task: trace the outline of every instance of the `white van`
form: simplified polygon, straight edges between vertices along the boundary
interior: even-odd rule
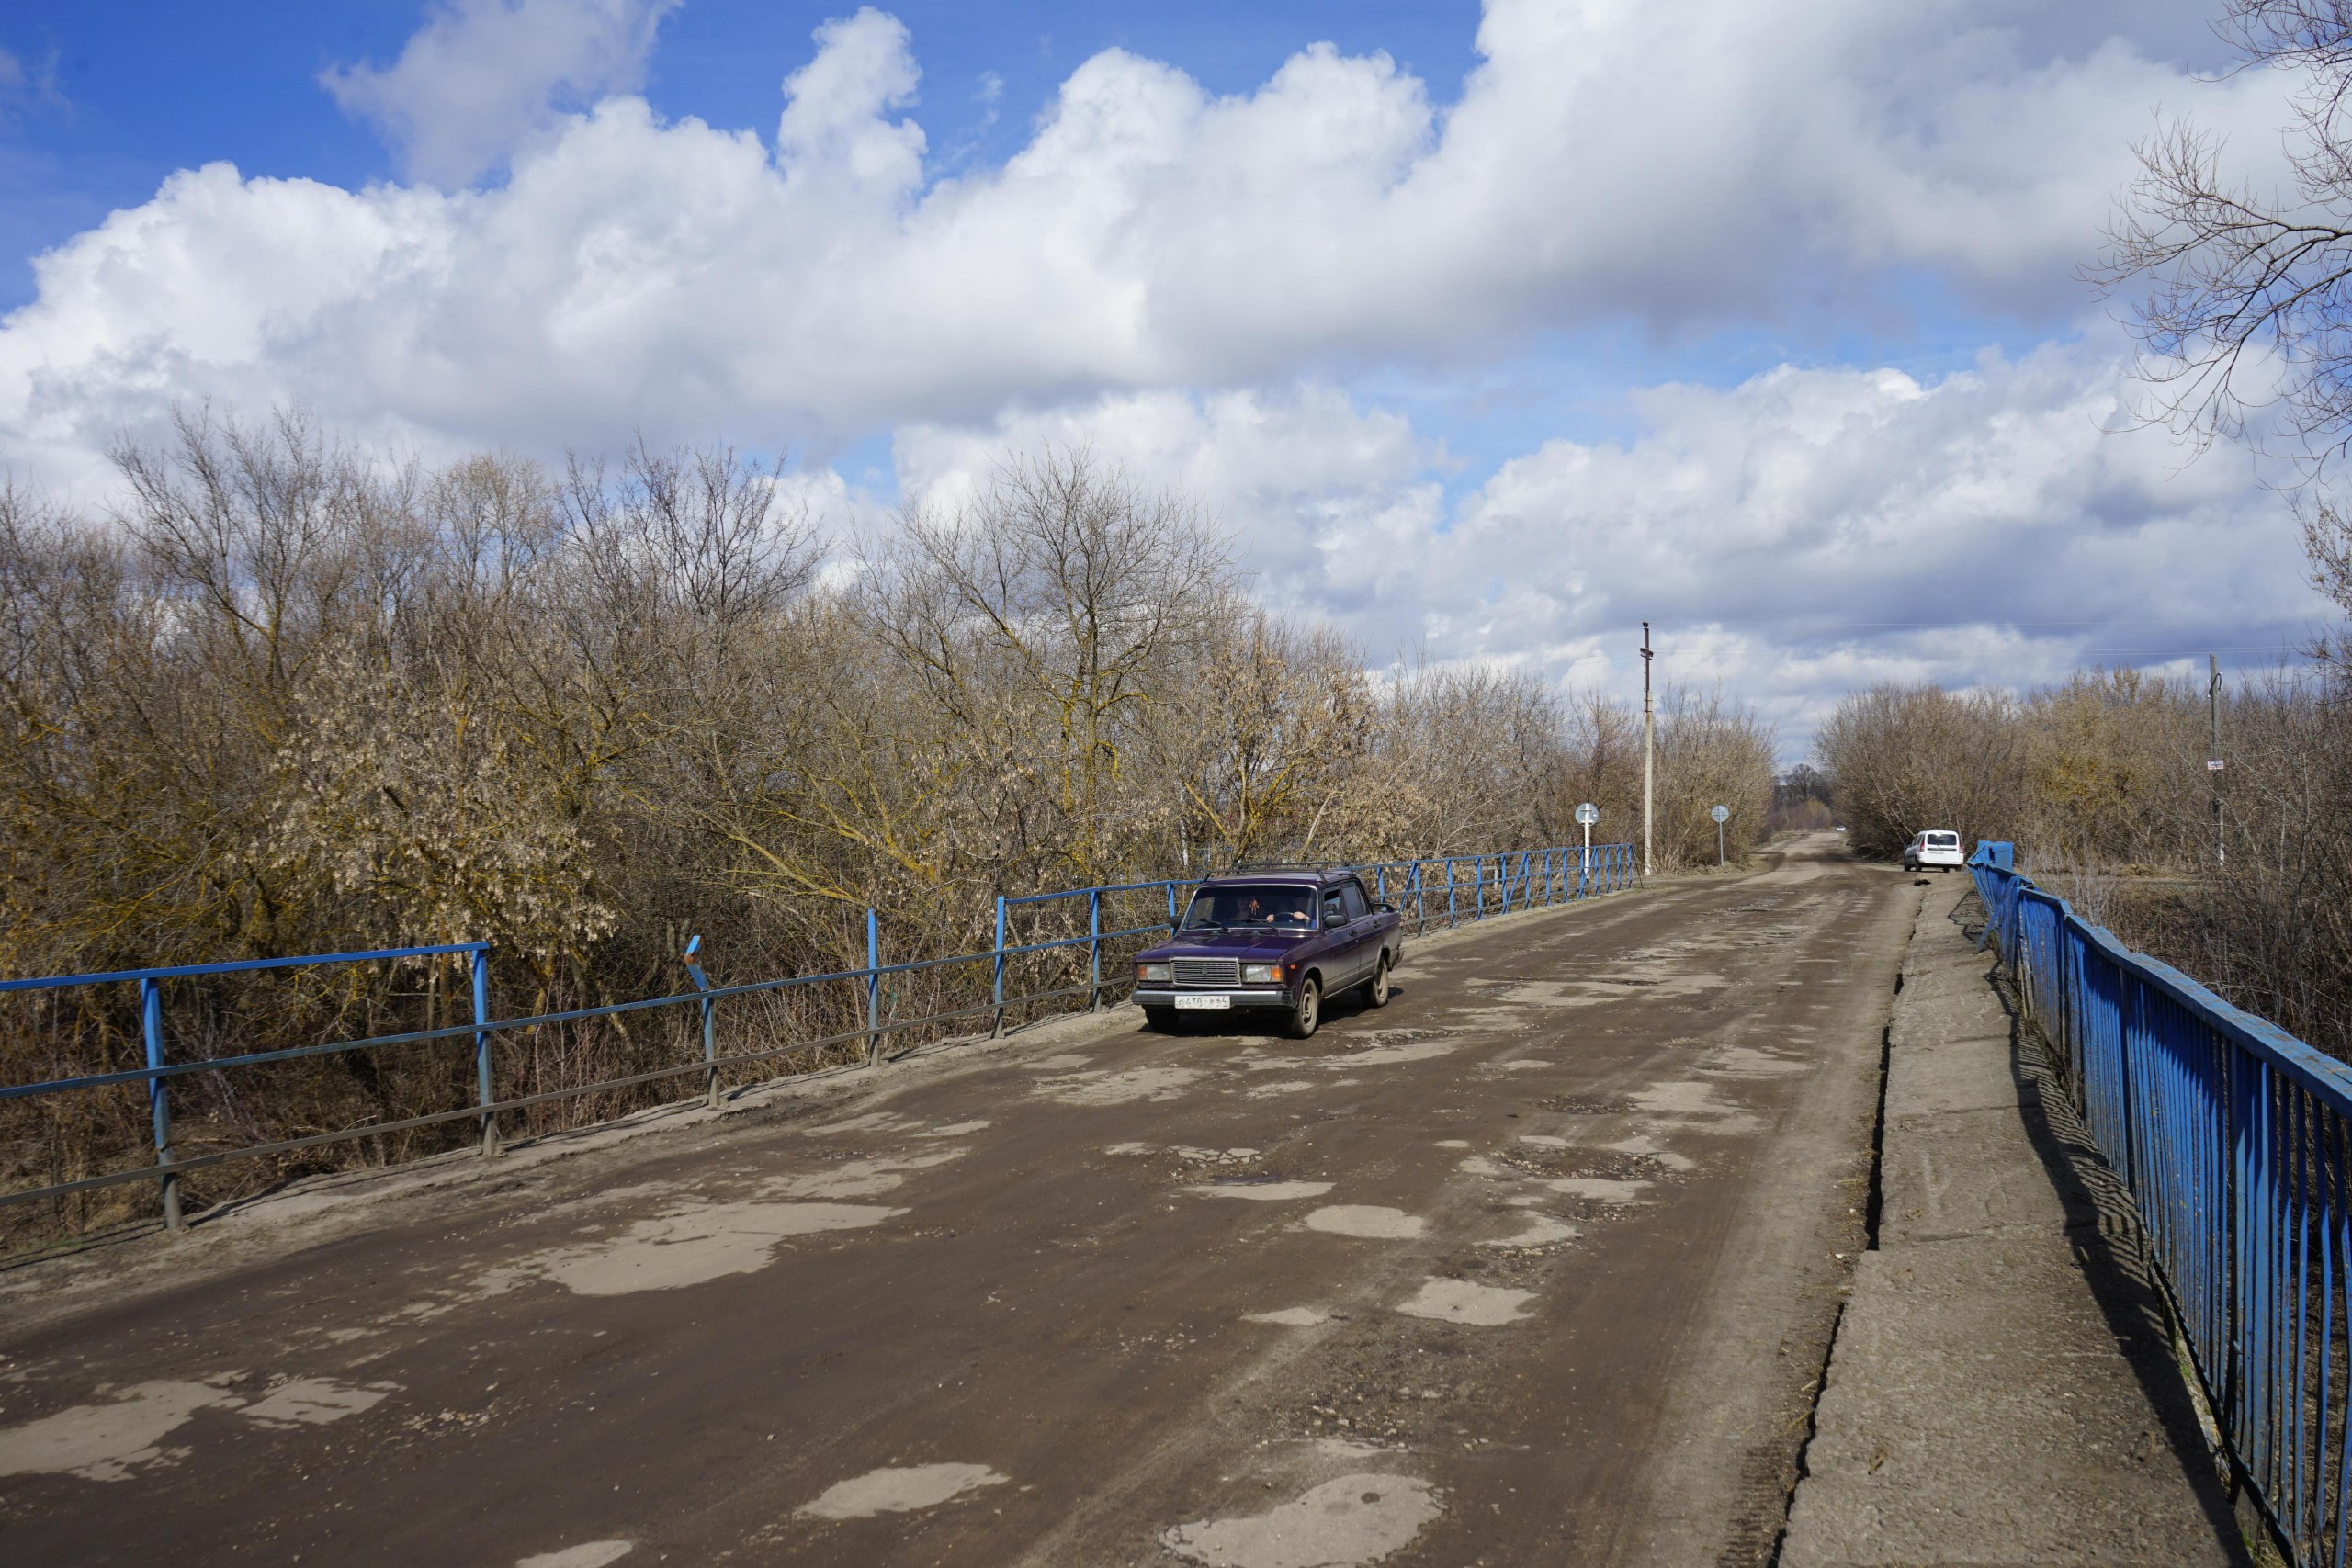
[[[1904,852],[1903,865],[1905,872],[1915,872],[1931,866],[1943,870],[1962,868],[1965,863],[1960,835],[1951,830],[1929,829],[1918,833]]]

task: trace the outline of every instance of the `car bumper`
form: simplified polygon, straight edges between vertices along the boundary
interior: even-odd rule
[[[1138,1006],[1184,1010],[1222,1011],[1256,1010],[1285,1010],[1293,1005],[1293,998],[1281,987],[1176,990],[1161,987],[1137,987],[1133,996]]]

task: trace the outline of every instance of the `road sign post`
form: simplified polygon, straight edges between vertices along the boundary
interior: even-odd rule
[[[1576,808],[1575,818],[1582,829],[1583,844],[1579,870],[1578,897],[1584,897],[1590,868],[1590,845],[1591,829],[1600,817],[1597,806],[1589,802],[1584,802]]]
[[[1725,864],[1724,825],[1731,813],[1725,806],[1719,804],[1711,808],[1710,814],[1717,828],[1718,835],[1718,859],[1719,868]]]

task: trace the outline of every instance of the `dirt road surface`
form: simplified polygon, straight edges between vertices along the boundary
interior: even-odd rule
[[[160,1288],[135,1269],[109,1300],[42,1313],[20,1279],[0,1320],[0,1560],[14,1564],[441,1563],[588,1568],[605,1563],[1167,1565],[1750,1563],[1766,1559],[1780,1526],[1865,1203],[1883,1027],[1917,892],[1816,838],[1746,878],[1684,881],[1416,945],[1385,1010],[1338,1004],[1315,1039],[1144,1032],[1127,1011],[1040,1043],[953,1055],[793,1111],[714,1123],[387,1206],[368,1223],[206,1267],[205,1235],[175,1242],[189,1279]]]

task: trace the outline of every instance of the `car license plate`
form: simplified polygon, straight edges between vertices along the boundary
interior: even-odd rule
[[[1180,995],[1176,997],[1174,1006],[1181,1010],[1227,1010],[1231,1004],[1231,998],[1226,995]]]

